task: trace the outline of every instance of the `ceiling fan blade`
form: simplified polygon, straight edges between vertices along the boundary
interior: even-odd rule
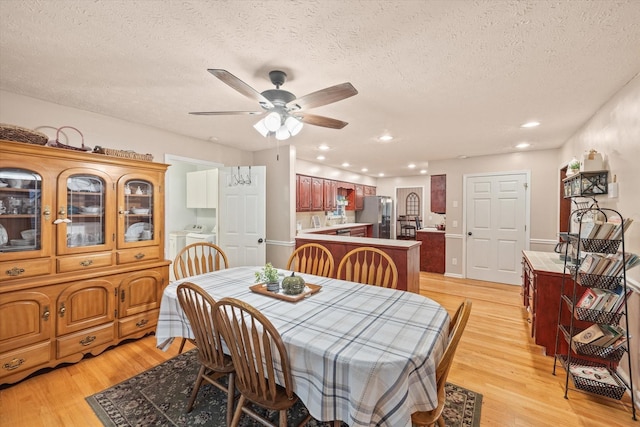
[[[335,129],[341,129],[345,127],[348,123],[343,121],[327,117],[311,114],[296,114],[295,117],[299,118],[305,123],[312,125],[330,128]]]
[[[259,115],[265,113],[262,111],[217,111],[215,112],[189,112],[189,114],[196,115]]]
[[[207,71],[237,91],[249,98],[257,101],[266,107],[269,108],[273,107],[273,104],[259,92],[226,70],[220,69],[208,69]]]
[[[308,94],[289,102],[287,108],[309,109],[333,103],[355,95],[359,92],[348,82],[333,86]]]

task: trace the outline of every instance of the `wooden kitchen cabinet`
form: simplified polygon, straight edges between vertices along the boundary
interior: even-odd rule
[[[445,274],[445,233],[441,231],[436,231],[434,228],[433,231],[420,230],[416,231],[416,240],[421,241],[420,252],[420,271],[431,272]]]
[[[324,180],[320,178],[311,177],[311,197],[312,201],[311,208],[312,211],[320,211],[324,210]]]
[[[324,179],[324,209],[322,210],[329,211],[335,211],[337,208],[337,182],[333,180]]]
[[[365,209],[364,208],[364,186],[362,185],[356,184],[355,187],[355,209],[356,211]]]
[[[0,188],[0,200],[11,200],[11,212],[0,216],[0,384],[13,383],[40,369],[54,367],[62,363],[75,363],[88,353],[95,355],[125,339],[140,337],[154,331],[162,291],[168,282],[168,261],[164,261],[164,175],[168,165],[157,163],[0,140],[0,179],[10,184]]]
[[[309,176],[301,175],[297,175],[297,201],[296,205],[297,207],[297,211],[311,211],[312,203],[312,178]]]
[[[376,195],[376,187],[364,185],[364,197]]]
[[[559,254],[551,252],[523,251],[522,266],[523,264],[522,287],[523,304],[527,313],[527,321],[529,325],[530,335],[534,340],[535,344],[542,346],[546,355],[553,356],[555,350],[556,334],[564,268],[563,262],[559,262]],[[570,323],[570,313],[562,313],[562,322]],[[582,327],[588,327],[587,323],[574,319],[575,324]],[[559,343],[561,349],[566,352],[566,343],[561,339]],[[580,286],[579,295],[585,289]]]
[[[442,214],[446,214],[446,175],[442,174],[443,175],[432,175],[431,178],[431,192],[430,190],[431,198],[430,196],[431,204],[431,212]]]

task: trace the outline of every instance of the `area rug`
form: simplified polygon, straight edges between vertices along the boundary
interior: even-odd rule
[[[180,355],[123,382],[94,395],[87,397],[87,401],[103,424],[108,427],[143,426],[225,426],[226,395],[218,389],[208,384],[201,388],[192,411],[184,413],[199,367],[195,349]],[[480,413],[482,401],[482,395],[447,382],[445,407],[443,414],[447,427],[478,427],[480,423]],[[289,425],[295,425],[306,415],[306,411],[301,404],[296,404],[289,412]],[[245,427],[254,426],[256,422],[247,416],[242,416],[240,425]],[[330,423],[318,422],[312,419],[307,425],[311,427],[331,427]],[[276,419],[278,414],[274,412],[266,415]]]

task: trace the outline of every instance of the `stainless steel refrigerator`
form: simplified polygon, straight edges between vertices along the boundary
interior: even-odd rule
[[[377,238],[391,238],[392,198],[388,196],[368,196],[364,198],[364,208],[360,211],[356,211],[356,222],[361,223],[373,223],[373,232],[372,237]]]

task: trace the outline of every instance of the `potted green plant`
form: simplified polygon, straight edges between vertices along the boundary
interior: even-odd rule
[[[278,271],[271,263],[267,263],[261,270],[255,273],[256,283],[260,283],[261,282],[266,284],[269,291],[277,291],[279,288],[279,275]]]
[[[580,169],[580,162],[576,159],[574,158],[568,165],[568,170],[573,174],[579,173]]]

